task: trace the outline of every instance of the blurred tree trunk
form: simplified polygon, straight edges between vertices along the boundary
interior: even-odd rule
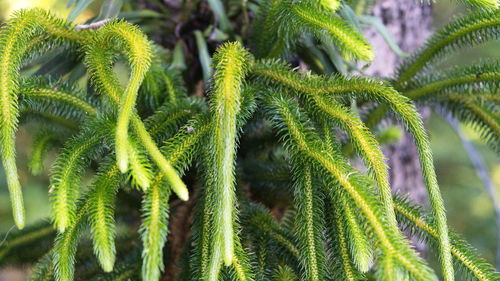
[[[380,18],[403,51],[410,53],[421,47],[431,32],[431,23],[432,17],[430,5],[419,1],[411,0],[381,0],[376,3],[373,13],[375,17]],[[393,190],[409,194],[412,199],[421,204],[426,204],[427,198],[425,187],[423,183],[417,152],[411,137],[407,132],[397,143],[386,148],[384,152],[387,158],[390,169],[390,179]],[[365,33],[368,40],[375,49],[376,57],[370,67],[366,70],[366,74],[381,77],[392,77],[402,59],[392,52],[383,39],[374,29],[370,28]],[[422,109],[420,111],[424,118],[429,116],[428,110]]]

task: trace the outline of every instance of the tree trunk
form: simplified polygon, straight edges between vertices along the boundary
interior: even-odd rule
[[[423,44],[431,33],[431,23],[432,17],[430,5],[413,0],[381,0],[376,3],[373,12],[374,16],[380,18],[390,33],[403,51],[410,53],[414,51]],[[425,205],[427,201],[426,189],[423,183],[417,152],[411,137],[407,132],[397,143],[385,148],[384,153],[388,159],[387,162],[390,168],[390,179],[393,190],[407,194],[416,202]],[[372,27],[365,31],[366,38],[373,45],[376,55],[375,59],[371,65],[365,72],[369,75],[383,77],[392,77],[397,69],[402,60],[388,46],[380,35]],[[422,109],[420,111],[424,118],[429,115],[428,110]]]

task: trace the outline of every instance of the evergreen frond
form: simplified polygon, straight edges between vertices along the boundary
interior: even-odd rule
[[[478,11],[456,20],[446,26],[440,31],[433,35],[421,49],[399,67],[398,72],[396,86],[397,88],[405,87],[407,82],[411,80],[415,75],[424,69],[427,65],[448,54],[454,51],[464,47],[476,45],[489,40],[494,40],[499,38],[500,34],[498,26],[500,25],[500,10],[496,9],[489,11]]]
[[[88,218],[92,235],[93,245],[94,252],[98,258],[100,264],[105,272],[112,272],[116,256],[115,237],[115,230],[114,207],[116,194],[120,185],[120,180],[119,171],[114,167],[108,164],[101,166],[100,170],[94,178],[91,188],[88,194]]]
[[[56,281],[72,281],[74,276],[75,267],[74,266],[76,261],[75,258],[79,239],[83,233],[87,225],[87,214],[89,206],[89,202],[86,196],[83,196],[77,204],[75,216],[71,223],[64,232],[58,234],[55,240],[53,251],[53,262]]]
[[[127,150],[129,166],[128,169],[130,176],[132,184],[139,187],[145,191],[149,188],[152,180],[152,171],[151,167],[149,163],[149,159],[145,155],[145,153],[141,147],[136,143],[135,139],[130,136],[126,145],[127,146]]]
[[[295,184],[294,193],[295,204],[297,211],[296,215],[295,228],[296,237],[298,244],[302,269],[302,279],[314,281],[325,280],[327,276],[325,265],[325,255],[323,241],[324,223],[323,212],[322,193],[317,183],[313,183],[311,167],[298,165],[299,160],[293,160],[294,164],[294,170],[293,175]]]
[[[191,239],[193,246],[190,255],[190,264],[191,272],[190,276],[192,280],[202,281],[206,280],[205,276],[207,271],[209,260],[209,249],[211,233],[209,231],[210,220],[209,219],[210,213],[208,212],[207,199],[210,195],[204,191],[197,201],[194,217],[192,234],[191,235]]]
[[[169,104],[173,105],[187,97],[187,91],[183,84],[182,78],[177,71],[164,66],[159,63],[152,65],[145,77],[140,89],[141,96],[139,98],[143,101],[139,104],[146,104],[153,110],[155,110],[163,104]]]
[[[142,142],[145,149],[156,163],[161,170],[172,189],[178,196],[181,199],[185,201],[189,199],[189,194],[186,186],[170,163],[168,161],[161,152],[161,151],[156,145],[142,123],[138,119],[133,120],[134,126],[137,132],[138,137]]]
[[[163,153],[167,156],[167,158],[179,172],[181,174],[185,171],[193,158],[193,153],[200,149],[200,145],[201,141],[210,130],[212,125],[209,114],[200,114],[185,124],[177,133],[177,134],[167,140],[161,148]]]
[[[52,103],[57,103],[59,108],[66,106],[71,107],[75,110],[79,110],[84,115],[90,115],[95,116],[97,113],[96,102],[88,99],[81,91],[65,83],[58,81],[54,82],[40,77],[32,77],[23,81],[22,82],[22,87],[20,90],[20,94],[27,99],[44,99],[48,100]]]
[[[85,61],[90,73],[92,81],[100,92],[106,95],[109,100],[113,103],[115,107],[119,108],[121,103],[121,94],[123,91],[117,78],[113,71],[111,62],[114,60],[113,50],[111,46],[102,45],[98,37],[93,39],[93,43],[86,45],[85,52],[86,56]],[[183,200],[188,200],[189,196],[187,188],[175,171],[171,164],[167,161],[136,112],[132,110],[130,119],[133,130],[137,136],[141,146],[143,146],[151,158],[162,171],[174,192]],[[140,82],[136,80],[133,84]],[[130,59],[131,63],[135,60]]]
[[[267,251],[271,245],[269,239],[261,235],[257,235],[253,237],[249,236],[247,232],[247,234],[252,244],[251,253],[253,253],[254,259],[253,267],[255,272],[255,280],[270,281],[270,272],[271,274],[270,265],[273,263],[271,255],[271,251]]]
[[[452,239],[451,251],[457,268],[459,272],[464,272],[467,277],[474,280],[487,281],[500,280],[500,278],[493,267],[482,258],[478,257],[474,248],[456,234],[449,232]],[[405,198],[401,196],[394,197],[395,209],[398,215],[398,219],[404,226],[407,229],[428,243],[435,245],[438,237],[435,221],[431,216],[425,214],[422,208],[412,204]]]
[[[373,60],[374,55],[369,45],[359,33],[341,18],[331,15],[331,11],[323,11],[317,3],[316,4],[303,2],[282,1],[279,17],[279,21],[281,21],[281,28],[286,37],[291,41],[306,30],[320,39],[327,38],[336,43],[338,47],[347,58],[356,58],[367,61]]]
[[[151,186],[147,191],[144,197],[142,205],[142,211],[143,219],[140,231],[144,248],[142,255],[143,262],[141,271],[142,275],[142,280],[159,280],[164,267],[163,262],[163,247],[166,241],[168,230],[168,203],[170,195],[170,189],[166,188],[161,175],[156,178]]]
[[[99,125],[106,125],[101,122],[89,122],[89,124],[81,133],[69,140],[53,165],[51,175],[51,187],[49,192],[52,203],[52,213],[55,226],[60,232],[64,232],[67,227],[71,225],[76,215],[76,203],[79,193],[81,177],[88,162],[101,152],[106,147],[102,145],[103,140],[109,135],[110,129],[106,130],[106,126]],[[97,131],[93,128],[100,128]]]
[[[45,36],[53,40],[54,46],[66,42],[70,38],[76,40],[81,38],[71,29],[70,25],[41,9],[31,9],[29,10],[19,10],[0,30],[0,133],[0,152],[2,156],[2,162],[7,175],[7,182],[11,198],[11,203],[13,211],[14,219],[18,228],[24,228],[24,209],[21,188],[18,177],[15,159],[15,135],[17,128],[19,113],[17,95],[18,95],[20,80],[20,67],[27,51],[30,51],[30,41],[40,36]]]
[[[283,161],[275,160],[273,161],[252,161],[244,162],[240,165],[242,166],[244,179],[251,183],[252,192],[259,194],[263,193],[270,202],[275,202],[279,200],[287,202],[292,202],[289,190],[291,175],[290,167]]]
[[[293,270],[293,269],[288,266],[281,266],[280,264],[274,273],[274,277],[273,280],[278,281],[296,281],[299,279]]]
[[[291,152],[302,155],[302,161],[310,161],[317,170],[322,172],[324,178],[340,184],[343,188],[342,192],[347,192],[356,205],[365,216],[373,231],[383,252],[397,259],[399,264],[417,280],[436,280],[436,276],[415,253],[404,240],[399,232],[385,224],[379,203],[367,189],[371,185],[358,174],[350,171],[344,160],[337,156],[333,155],[323,148],[318,138],[311,131],[304,128],[308,121],[304,120],[292,101],[279,96],[269,98],[268,107],[276,127],[281,133],[288,136],[286,145]],[[336,198],[332,191],[335,184],[325,187],[328,196]]]
[[[113,47],[124,52],[130,65],[131,71],[130,77],[127,85],[120,100],[116,132],[116,151],[117,163],[122,173],[126,173],[128,166],[128,138],[129,122],[135,107],[136,100],[139,88],[150,66],[152,56],[150,44],[145,35],[136,27],[124,21],[113,21],[98,30],[95,44],[104,45],[104,43],[108,44],[112,42],[118,45]]]
[[[413,100],[418,100],[427,99],[448,93],[459,92],[474,94],[480,92],[490,89],[497,89],[500,85],[500,61],[492,61],[494,62],[481,63],[465,67],[456,68],[437,75],[419,76],[418,81],[412,81],[409,85],[407,91],[402,93]]]
[[[42,130],[36,134],[34,138],[31,155],[28,165],[33,175],[38,175],[42,172],[46,153],[56,144],[60,141],[59,136],[52,132],[48,130]]]
[[[353,262],[357,268],[360,272],[365,273],[372,267],[374,260],[374,255],[371,243],[369,240],[365,230],[359,220],[356,216],[354,211],[352,207],[348,201],[344,201],[341,208],[343,208],[343,213],[345,218],[348,223],[346,225],[346,230],[349,243],[351,251],[351,255],[353,258]],[[342,218],[338,217],[337,220]]]
[[[204,110],[205,104],[200,99],[194,98],[193,99],[181,100],[174,104],[167,103],[162,106],[152,115],[145,120],[145,125],[152,136],[154,137],[155,141],[160,141],[172,136],[178,129],[178,127],[196,114]]]
[[[273,62],[263,62],[256,65],[253,70],[255,74],[262,76],[265,81],[276,82],[280,83],[294,90],[305,94],[309,96],[322,95],[354,95],[363,97],[384,103],[392,109],[401,119],[413,136],[419,155],[424,181],[429,195],[431,206],[439,227],[440,237],[440,254],[445,280],[453,280],[453,270],[449,246],[449,241],[444,204],[438,186],[429,142],[421,118],[413,105],[408,102],[410,101],[392,88],[368,79],[360,78],[348,78],[337,76],[326,78],[320,76],[308,75],[300,75],[293,72],[289,71],[285,65]]]
[[[163,268],[163,255],[162,250],[166,240],[168,230],[167,226],[168,212],[168,198],[170,195],[170,190],[162,179],[163,174],[160,174],[154,179],[152,187],[147,191],[143,201],[143,222],[141,226],[142,237],[144,246],[143,255],[142,275],[144,280],[157,280]],[[182,174],[189,164],[194,150],[195,150],[199,140],[207,133],[210,127],[206,116],[200,116],[186,125],[174,136],[166,142],[162,149],[170,163]]]
[[[236,215],[235,176],[235,156],[237,144],[237,117],[240,111],[242,81],[250,63],[247,51],[238,43],[227,43],[218,49],[218,53],[213,58],[215,65],[214,82],[212,86],[210,103],[213,122],[212,130],[207,153],[211,156],[206,160],[211,164],[207,165],[210,170],[207,174],[207,192],[211,193],[212,223],[212,237],[211,246],[212,250],[208,272],[207,281],[217,281],[223,260],[226,266],[233,264],[234,250],[234,236]]]
[[[259,9],[252,26],[251,45],[253,53],[257,58],[264,58],[281,52],[284,45],[283,38],[277,37],[279,25],[276,23],[276,19],[280,10],[279,9],[282,4],[283,0],[264,0],[259,2]]]
[[[384,161],[385,158],[375,137],[360,119],[353,113],[332,98],[321,96],[312,96],[309,101],[315,108],[313,114],[320,115],[320,118],[333,122],[347,133],[356,150],[362,155],[362,159],[373,172],[374,176],[379,187],[379,192],[384,205],[389,223],[396,227],[396,221],[393,208],[391,188],[389,184],[388,168]]]
[[[229,269],[228,276],[230,281],[252,281],[256,280],[252,269],[253,266],[247,253],[242,246],[238,240],[235,240],[234,255],[232,265]]]
[[[0,237],[5,237],[0,245],[0,265],[10,262],[22,262],[24,252],[29,250],[31,258],[33,258],[32,254],[40,252],[36,249],[41,247],[42,252],[47,249],[41,241],[44,240],[51,240],[55,233],[54,229],[49,222],[42,221],[29,226],[22,230],[14,230],[7,233],[2,233]],[[11,253],[15,253],[14,256],[10,255]]]
[[[395,79],[379,80],[352,73],[365,71],[350,60],[372,61],[374,53],[362,35],[357,17],[374,1],[308,0],[226,0],[222,9],[220,0],[210,1],[216,20],[224,19],[221,30],[207,20],[204,7],[191,18],[198,1],[179,2],[179,8],[159,1],[151,6],[153,10],[128,12],[139,4],[129,1],[120,17],[157,26],[136,26],[122,19],[112,19],[120,10],[120,1],[106,1],[98,18],[108,19],[75,26],[40,9],[20,10],[0,28],[0,152],[12,203],[14,221],[19,229],[24,227],[23,199],[16,165],[15,144],[18,127],[26,124],[29,137],[36,129],[29,166],[34,175],[41,173],[50,148],[62,145],[51,170],[49,195],[53,220],[5,234],[0,246],[0,264],[24,264],[39,260],[33,271],[32,281],[114,280],[258,281],[389,280],[436,281],[436,274],[411,246],[405,234],[418,236],[437,252],[444,281],[462,277],[469,280],[500,281],[495,269],[483,259],[458,235],[448,230],[445,209],[438,185],[427,132],[413,102],[450,115],[475,129],[496,153],[500,150],[500,119],[498,115],[500,77],[499,60],[488,59],[476,64],[441,70],[438,60],[460,49],[499,38],[500,13],[497,0],[461,0],[480,9],[448,25],[398,68]],[[383,119],[395,116],[413,136],[430,205],[428,213],[392,192],[381,145],[396,139],[389,130],[376,134],[371,131]],[[200,59],[188,53],[201,37],[204,48]],[[151,42],[146,33],[162,39],[158,44]],[[172,36],[159,37],[160,30],[172,31]],[[87,169],[94,174],[87,188]],[[72,15],[86,2],[79,1]],[[349,162],[356,156],[361,160],[354,165]],[[128,68],[123,76],[121,62]],[[49,250],[53,235],[56,243]],[[169,15],[154,12],[158,8]]]
[[[248,230],[256,236],[262,235],[267,236],[278,244],[281,248],[278,254],[283,257],[291,257],[287,260],[299,261],[300,252],[296,245],[292,234],[284,228],[279,225],[268,211],[262,206],[255,204],[246,204],[242,206],[241,223],[245,230]]]
[[[32,122],[44,125],[50,124],[49,126],[62,128],[65,131],[72,131],[72,133],[79,130],[86,116],[80,111],[71,106],[64,105],[60,107],[54,106],[49,100],[35,99],[24,99],[19,103],[20,119],[20,124],[25,123]]]
[[[349,281],[364,280],[363,276],[357,269],[351,258],[352,250],[355,248],[350,248],[348,240],[349,236],[346,228],[345,215],[352,215],[350,214],[346,214],[342,212],[342,205],[330,203],[325,205],[331,208],[334,206],[338,206],[333,210],[325,214],[328,228],[327,230],[330,236],[331,242],[329,245],[334,255],[338,257],[334,265],[333,271],[338,279]],[[342,203],[337,201],[336,203]]]
[[[450,96],[447,100],[441,101],[440,104],[443,107],[455,117],[463,123],[471,125],[481,136],[481,140],[490,145],[494,152],[500,152],[499,142],[500,136],[500,118],[497,112],[498,104],[480,103],[474,102],[466,99]]]

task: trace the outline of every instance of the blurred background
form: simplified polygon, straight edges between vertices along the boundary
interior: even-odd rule
[[[478,249],[483,257],[493,264],[499,264],[495,260],[497,231],[492,200],[479,177],[477,171],[471,163],[460,138],[450,125],[439,116],[433,114],[427,122],[433,148],[438,177],[448,211],[449,223],[454,230],[462,235],[474,246]],[[49,182],[47,176],[50,166],[50,158],[46,165],[45,176],[32,177],[27,169],[26,164],[30,151],[20,150],[18,156],[20,173],[23,184],[26,204],[28,224],[38,220],[48,218],[50,209],[47,194]],[[51,10],[60,16],[67,17],[72,8],[67,8],[67,0],[0,0],[0,22],[6,19],[15,10],[28,7],[43,7]],[[482,143],[478,141],[479,136],[474,133],[470,128],[462,127],[464,133],[474,145],[485,162],[487,171],[493,184],[495,193],[500,195],[500,164],[496,155]],[[447,64],[464,64],[482,57],[500,57],[500,42],[493,42],[474,49],[464,50],[460,55],[447,60]],[[433,20],[434,28],[440,28],[453,17],[464,12],[465,8],[459,5],[456,1],[440,0],[433,4]],[[0,226],[0,232],[5,233],[13,228],[9,198],[2,168],[0,171]],[[96,0],[82,13],[76,18],[76,22],[81,23],[98,14],[103,1]],[[25,148],[31,140],[25,131],[26,127],[19,130],[18,147]],[[0,275],[0,280],[18,280],[12,276]],[[0,237],[1,244],[4,237]]]

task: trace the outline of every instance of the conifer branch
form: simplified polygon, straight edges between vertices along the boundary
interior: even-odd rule
[[[141,225],[141,236],[143,241],[144,249],[142,254],[143,262],[141,271],[143,280],[159,280],[161,272],[164,268],[163,263],[163,247],[166,241],[168,230],[168,200],[170,196],[170,189],[162,187],[162,175],[160,174],[155,180],[144,196],[142,207],[143,221]]]
[[[288,64],[275,60],[256,61],[241,43],[224,43],[213,55],[214,73],[207,85],[209,99],[188,96],[181,77],[193,77],[179,72],[173,66],[190,64],[191,56],[184,57],[180,41],[172,53],[152,43],[138,27],[121,20],[109,20],[76,27],[39,9],[21,10],[0,29],[0,152],[10,192],[15,222],[19,229],[24,226],[22,197],[15,160],[15,135],[19,126],[31,121],[42,127],[35,139],[30,167],[34,173],[40,173],[48,151],[55,145],[64,144],[52,167],[50,197],[55,228],[37,225],[8,236],[0,246],[0,259],[4,262],[24,262],[33,257],[39,259],[47,250],[47,240],[58,231],[54,247],[37,265],[32,280],[120,280],[136,278],[153,281],[173,272],[163,264],[175,254],[164,256],[164,247],[169,233],[169,212],[171,191],[186,201],[190,195],[181,175],[190,183],[199,171],[205,184],[192,186],[196,198],[192,230],[180,259],[182,271],[177,280],[219,281],[322,280],[366,280],[366,271],[377,280],[437,280],[435,273],[414,251],[399,229],[396,221],[427,242],[438,252],[445,281],[454,281],[454,266],[468,278],[484,281],[499,280],[494,268],[476,256],[470,246],[447,228],[444,206],[437,183],[429,143],[421,118],[411,102],[416,101],[450,113],[459,120],[472,125],[496,152],[499,148],[500,125],[497,91],[500,84],[498,60],[439,72],[431,68],[436,61],[458,49],[499,38],[497,0],[462,0],[484,8],[450,24],[400,67],[394,80],[381,81],[367,78],[337,74],[326,76],[292,70]],[[258,58],[298,58],[301,66],[325,73],[334,71],[340,58],[335,57],[335,68],[323,54],[332,50],[332,42],[345,59],[372,60],[373,53],[368,43],[355,28],[356,22],[348,5],[337,0],[270,0],[253,3],[258,10],[253,26],[253,36],[237,41],[248,42]],[[386,166],[380,144],[369,129],[379,123],[389,109],[406,127],[415,141],[431,206],[429,215],[391,193]],[[120,85],[114,64],[122,59],[131,68],[127,86]],[[137,228],[122,227],[122,223],[140,217],[132,215],[135,205],[141,205],[140,237],[129,234]],[[349,165],[352,147],[369,170],[365,174]],[[88,167],[96,168],[89,189],[82,194],[82,176]],[[92,84],[85,92],[65,81],[79,81],[88,76]],[[372,103],[380,105],[366,117],[355,112],[357,103],[371,109]],[[237,39],[241,30],[237,26],[229,35],[212,30],[217,42],[221,36]],[[264,194],[262,202],[279,208],[269,209],[245,200],[250,193],[253,201]],[[229,2],[228,12],[237,9],[247,13],[247,4]],[[135,238],[142,241],[142,255],[131,249]],[[90,231],[83,247],[77,247],[88,223]],[[122,230],[130,243],[118,238]],[[142,202],[137,200],[137,192],[143,193]],[[35,71],[45,75],[29,77]],[[172,27],[168,20],[160,26]],[[296,53],[303,43],[307,48]],[[249,19],[244,17],[244,31]],[[66,62],[69,55],[78,57]],[[340,16],[335,14],[341,4]]]
[[[293,240],[292,234],[278,224],[269,212],[267,212],[264,207],[254,204],[247,204],[243,206],[241,217],[243,226],[247,226],[249,230],[258,235],[263,235],[267,236],[285,249],[297,262],[300,258],[300,252]]]
[[[424,99],[431,95],[435,95],[447,91],[451,92],[466,89],[471,92],[486,88],[490,85],[493,87],[500,85],[500,67],[494,71],[489,72],[489,67],[486,65],[482,65],[460,71],[461,75],[446,77],[432,81],[420,78],[419,87],[402,93],[413,100]],[[500,64],[497,64],[493,67],[500,66]],[[422,83],[423,81],[427,80],[426,83]]]
[[[333,232],[334,233],[333,238],[335,239],[334,243],[336,243],[338,251],[342,270],[339,270],[343,276],[342,277],[347,281],[353,281],[362,279],[359,272],[356,269],[352,261],[350,254],[350,249],[348,243],[348,239],[349,237],[346,232],[346,226],[344,220],[344,214],[341,210],[342,207],[340,205],[332,212],[334,213],[333,220],[334,221],[329,223],[332,224]]]
[[[420,162],[425,184],[429,194],[430,203],[439,228],[440,236],[440,256],[445,279],[449,281],[454,279],[453,269],[450,252],[445,210],[443,201],[438,186],[429,142],[419,114],[406,98],[391,88],[369,80],[357,78],[332,77],[328,79],[318,76],[311,75],[304,77],[289,71],[284,65],[271,62],[263,62],[254,67],[253,72],[258,75],[263,77],[264,81],[277,82],[286,86],[298,92],[301,92],[309,96],[320,95],[351,95],[364,96],[382,102],[391,108],[397,114],[398,114],[408,129],[412,133],[420,158]]]
[[[53,145],[59,140],[58,136],[52,132],[45,130],[41,130],[35,137],[33,143],[32,151],[30,160],[28,165],[33,175],[38,175],[42,172],[43,168],[43,163],[45,156],[47,152],[51,147]]]
[[[18,228],[22,229],[24,226],[24,210],[21,187],[18,177],[15,159],[15,135],[17,128],[19,114],[17,97],[19,89],[20,79],[20,67],[26,53],[29,49],[29,42],[38,36],[42,35],[46,35],[57,45],[73,40],[81,40],[80,36],[75,34],[71,29],[69,24],[55,18],[50,14],[43,10],[39,9],[32,9],[30,10],[22,10],[16,13],[0,31],[0,135],[0,151],[10,193],[14,219]]]
[[[101,266],[105,272],[112,272],[116,257],[116,249],[114,239],[115,233],[114,207],[116,194],[120,184],[120,179],[118,170],[108,164],[102,166],[100,171],[95,177],[90,191],[88,195],[88,213],[93,243],[93,248]]]
[[[101,152],[103,148],[99,146],[108,132],[102,126],[98,135],[94,129],[103,123],[95,122],[94,124],[87,127],[80,134],[69,141],[53,165],[52,171],[50,195],[52,203],[52,214],[55,225],[59,232],[64,232],[68,226],[72,225],[76,215],[76,204],[79,192],[81,176],[88,161]]]
[[[21,94],[31,99],[46,99],[52,101],[56,101],[71,106],[85,114],[93,116],[97,115],[97,110],[95,106],[82,98],[82,94],[68,86],[63,84],[46,81],[40,78],[31,78],[31,79],[24,81],[20,90]]]
[[[300,260],[302,264],[303,272],[303,279],[314,281],[325,280],[326,276],[325,267],[325,255],[322,241],[324,240],[322,235],[324,223],[322,216],[322,193],[316,188],[317,184],[313,184],[311,167],[305,166],[295,166],[297,172],[294,174],[295,180],[295,189],[294,193],[295,203],[297,209],[295,226],[297,235],[296,236],[298,243],[300,256]]]
[[[128,169],[131,180],[133,186],[136,186],[140,188],[144,191],[147,191],[151,183],[152,179],[152,174],[151,167],[145,154],[141,147],[138,146],[133,138],[129,137],[127,144],[126,143],[127,149],[129,166]]]
[[[31,102],[24,102],[19,105],[19,111],[23,121],[33,121],[43,123],[49,123],[60,127],[65,131],[77,132],[81,126],[81,119],[78,113],[77,116],[71,115],[75,112],[71,111],[68,111],[64,108],[55,108],[46,103],[40,103],[29,101]]]
[[[452,238],[451,252],[458,268],[465,269],[470,277],[472,277],[476,280],[485,281],[500,280],[494,268],[483,259],[476,256],[475,250],[466,242],[455,234],[449,233]],[[395,209],[398,214],[398,220],[403,223],[404,226],[425,241],[435,244],[439,236],[436,228],[435,221],[432,217],[425,215],[421,207],[414,206],[408,202],[408,200],[400,196],[396,196],[394,201],[395,203]]]
[[[370,169],[372,169],[374,176],[379,187],[379,192],[384,205],[388,221],[395,228],[397,227],[392,200],[392,196],[391,189],[388,178],[388,170],[387,166],[384,162],[385,158],[375,137],[358,117],[333,99],[322,96],[316,95],[310,98],[310,102],[316,107],[318,112],[314,112],[314,114],[323,114],[328,118],[343,128],[350,137],[355,147],[363,157],[362,158]]]
[[[170,189],[165,187],[163,174],[159,173],[155,178],[150,188],[146,193],[144,197],[142,210],[143,220],[141,227],[141,235],[143,242],[144,249],[142,255],[143,259],[142,272],[142,278],[145,280],[158,280],[163,269],[163,254],[162,250],[167,238],[168,228],[168,199],[170,195]],[[177,134],[168,140],[162,148],[169,162],[178,169],[179,173],[183,173],[190,163],[193,153],[196,149],[200,139],[208,132],[210,127],[207,116],[202,115],[196,118],[183,127]],[[187,128],[192,128],[193,132],[189,132]]]
[[[307,121],[301,120],[297,111],[293,106],[293,102],[282,97],[274,97],[268,102],[271,112],[278,112],[275,114],[271,115],[277,127],[282,132],[290,136],[291,140],[288,144],[292,147],[291,151],[299,150],[294,153],[300,153],[315,164],[319,170],[324,171],[327,178],[337,181],[350,196],[366,217],[384,252],[395,257],[402,266],[417,280],[435,280],[436,278],[432,271],[419,259],[402,238],[399,233],[385,225],[380,215],[379,206],[366,191],[361,189],[364,183],[359,183],[360,177],[355,174],[346,171],[345,162],[337,157],[331,155],[321,148],[320,142],[317,138],[313,138],[313,133],[309,131],[304,131],[303,123],[307,123]],[[327,194],[333,198],[335,197],[332,192],[332,185],[326,188]]]
[[[319,38],[322,38],[323,31],[327,31],[334,42],[338,43],[339,47],[348,58],[352,57],[367,61],[373,60],[374,54],[371,49],[371,48],[361,35],[340,18],[331,16],[331,11],[324,12],[317,8],[317,5],[308,5],[303,2],[291,4],[283,9],[291,11],[295,17],[296,25],[309,27],[313,33]],[[286,23],[293,28],[295,23],[292,20],[292,23]],[[284,21],[292,19],[291,17],[287,17]]]
[[[483,141],[490,145],[492,149],[496,152],[500,151],[499,143],[500,129],[500,117],[494,112],[495,104],[489,105],[487,104],[477,103],[466,98],[464,99],[457,96],[449,95],[445,101],[441,103],[454,117],[467,124],[471,124],[473,128],[477,130],[481,136]]]
[[[453,51],[466,46],[475,45],[488,40],[493,40],[498,38],[500,34],[498,27],[500,24],[500,13],[498,9],[494,9],[490,11],[478,11],[464,17],[460,18],[449,24],[443,29],[431,37],[423,48],[399,67],[397,81],[395,84],[398,89],[402,87],[426,66],[437,59]]]
[[[274,279],[272,280],[279,281],[295,281],[299,280],[292,268],[291,268],[288,266],[283,266],[279,265],[274,274]]]
[[[120,46],[119,49],[125,53],[130,64],[131,70],[130,78],[123,94],[120,98],[119,109],[116,132],[116,151],[117,163],[122,173],[126,173],[128,166],[128,130],[130,117],[135,107],[136,98],[141,84],[150,66],[152,56],[149,43],[146,37],[138,28],[123,21],[113,21],[106,24],[98,30],[94,44],[102,46],[110,42],[116,42]]]
[[[237,116],[240,112],[241,100],[241,84],[249,63],[249,56],[239,43],[228,43],[219,48],[218,52],[214,57],[215,66],[214,83],[211,93],[211,112],[215,123],[212,129],[212,137],[210,141],[209,157],[211,173],[206,189],[213,194],[212,207],[214,211],[213,222],[213,229],[212,254],[208,280],[216,281],[220,269],[219,264],[223,259],[225,266],[231,265],[234,254],[234,225],[235,215],[234,166],[237,136]]]
[[[349,201],[344,199],[344,202],[338,207],[343,208],[345,218],[348,223],[346,225],[346,230],[348,231],[348,235],[351,247],[350,248],[354,263],[360,272],[365,273],[370,269],[373,264],[374,260],[372,247],[368,238],[353,209],[350,205]]]
[[[107,97],[119,108],[121,101],[121,87],[115,75],[113,75],[113,71],[109,59],[113,57],[105,47],[98,44],[89,44],[86,50],[86,62],[94,82]],[[136,113],[132,111],[131,116],[131,121],[132,127],[138,138],[141,144],[148,153],[152,159],[162,171],[174,192],[183,200],[188,200],[189,195],[187,188],[169,162],[165,158],[147,130],[145,126]]]
[[[89,202],[85,196],[78,203],[76,215],[74,219],[64,233],[59,233],[55,241],[53,253],[53,260],[55,276],[57,281],[73,281],[75,258],[79,239],[86,225],[85,221],[87,217],[87,213],[89,206]]]

